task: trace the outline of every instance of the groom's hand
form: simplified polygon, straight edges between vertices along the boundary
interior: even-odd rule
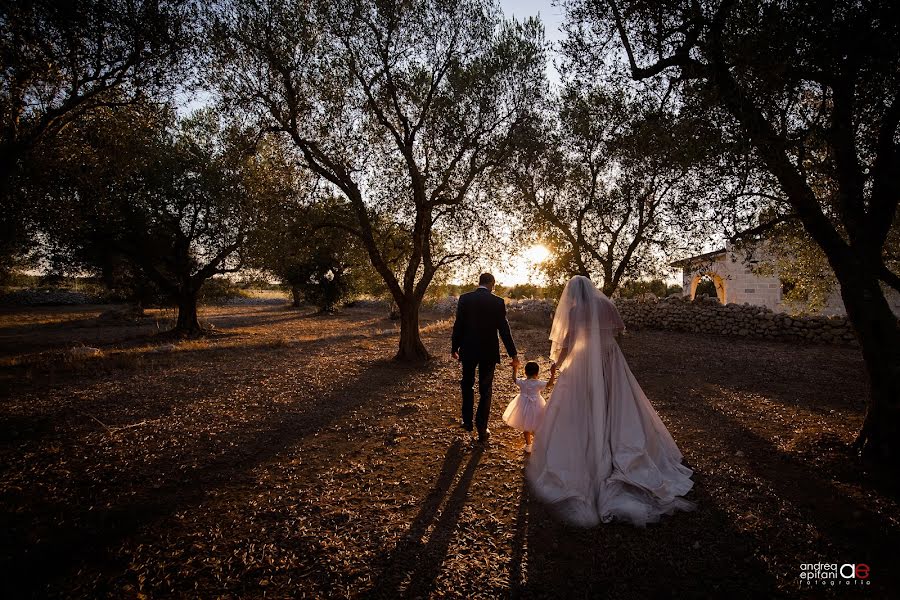
[[[451,354],[452,358],[458,361],[459,359],[459,354],[457,351],[453,351]]]

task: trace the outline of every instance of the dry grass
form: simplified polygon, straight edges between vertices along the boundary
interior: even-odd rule
[[[449,331],[452,327],[453,323],[453,319],[445,318],[428,323],[420,328],[423,335],[428,335],[440,332]]]
[[[320,317],[278,307],[222,307],[203,311],[219,334],[174,344],[155,334],[155,314],[148,323],[99,327],[90,321],[101,310],[37,310],[0,316],[0,458],[0,525],[8,537],[0,552],[2,597],[499,597],[822,597],[862,593],[874,598],[896,595],[900,512],[896,479],[857,463],[846,448],[863,416],[863,367],[858,351],[648,331],[627,336],[624,347],[632,368],[695,470],[697,512],[677,515],[643,531],[618,524],[581,532],[557,524],[529,495],[523,482],[519,434],[503,426],[498,417],[514,390],[503,372],[496,377],[492,444],[485,452],[458,431],[458,367],[445,356],[450,321],[425,321],[426,344],[439,356],[423,370],[391,362],[396,342],[395,326],[380,313],[356,310]],[[873,570],[869,590],[799,588],[800,562],[867,562]],[[513,326],[517,344],[528,359],[547,356],[546,330]],[[80,343],[102,348],[101,356],[71,362],[65,351]]]

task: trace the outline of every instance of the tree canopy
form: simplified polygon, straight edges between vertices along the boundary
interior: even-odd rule
[[[197,296],[203,283],[213,275],[237,272],[243,265],[243,250],[265,204],[292,191],[283,174],[290,172],[288,163],[275,146],[257,145],[255,135],[222,122],[215,111],[205,110],[180,120],[169,107],[147,104],[96,110],[68,128],[52,154],[41,155],[48,175],[30,191],[46,200],[40,223],[54,250],[52,258],[72,268],[103,270],[123,259],[179,306],[178,332],[190,334],[199,332],[196,308]]]
[[[550,116],[542,130],[534,132],[534,142],[519,150],[515,166],[511,170],[511,201],[521,214],[530,235],[553,246],[555,257],[544,266],[554,276],[582,275],[594,278],[608,295],[612,295],[624,280],[662,273],[672,253],[695,251],[707,219],[709,188],[703,181],[703,154],[707,149],[696,132],[703,128],[672,111],[664,99],[635,97],[633,90],[608,84],[569,80],[561,91],[556,114]],[[696,144],[684,144],[685,135],[691,135]]]
[[[0,78],[0,249],[0,268],[32,246],[36,230],[31,207],[23,202],[28,196],[21,189],[28,184],[21,171],[28,168],[33,152],[40,147],[50,147],[65,128],[93,109],[132,103],[146,98],[155,91],[172,89],[182,71],[183,58],[198,24],[188,2],[131,0],[60,2],[49,0],[32,0],[25,2],[0,2],[0,52],[3,68]]]

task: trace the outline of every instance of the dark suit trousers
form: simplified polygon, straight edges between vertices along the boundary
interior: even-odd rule
[[[478,431],[482,432],[487,429],[491,406],[493,377],[497,364],[494,360],[476,361],[470,361],[462,360],[462,378],[461,382],[462,394],[462,420],[464,425],[468,426],[472,425],[473,419],[474,397],[474,388],[476,372],[476,366],[478,371],[479,401],[474,423]]]

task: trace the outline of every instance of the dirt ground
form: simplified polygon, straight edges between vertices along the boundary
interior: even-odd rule
[[[380,313],[353,308],[331,317],[275,306],[206,308],[201,315],[219,331],[212,337],[168,346],[156,323],[173,315],[158,313],[138,324],[99,324],[96,317],[106,307],[7,309],[0,311],[0,590],[3,598],[34,597],[108,598],[481,597],[647,598],[896,597],[900,592],[900,496],[896,477],[859,463],[847,448],[862,419],[866,389],[859,351],[655,331],[628,332],[623,347],[632,368],[694,470],[696,512],[676,514],[642,530],[618,523],[582,531],[559,524],[527,493],[520,436],[499,418],[513,391],[505,364],[496,375],[491,444],[483,449],[459,429],[458,366],[449,359],[449,321],[429,320],[424,328],[426,343],[438,357],[423,368],[391,362],[396,342],[395,326]],[[869,585],[801,586],[801,563],[869,564]],[[523,355],[547,367],[546,330],[512,324]],[[64,350],[83,344],[100,347],[102,354],[73,360]]]

